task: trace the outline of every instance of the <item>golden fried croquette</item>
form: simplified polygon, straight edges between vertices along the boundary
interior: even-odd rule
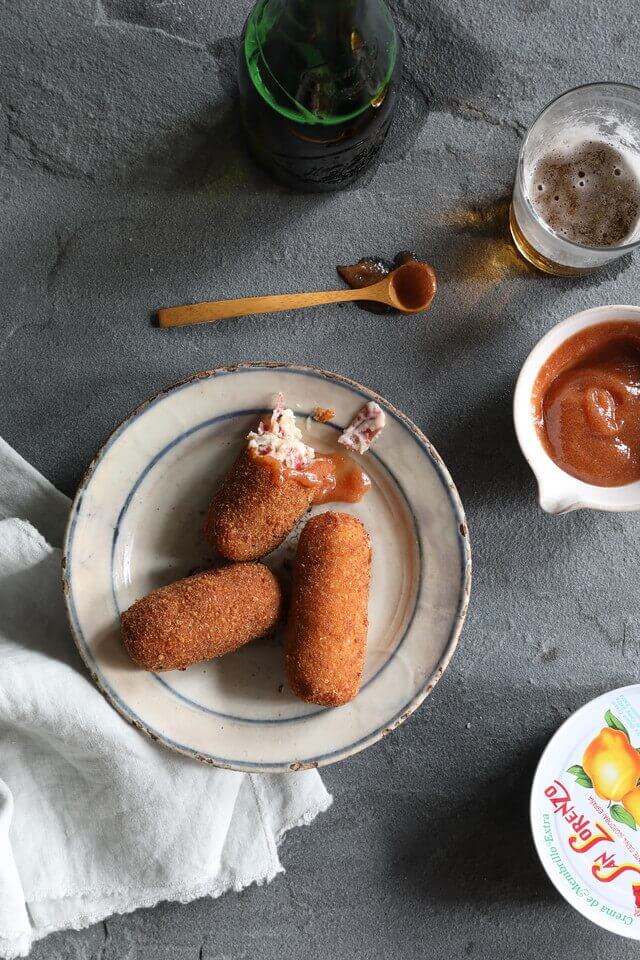
[[[268,554],[281,543],[310,506],[315,492],[313,487],[304,485],[284,471],[279,475],[271,458],[255,456],[246,448],[234,464],[210,503],[204,527],[205,538],[219,554],[229,560],[240,561],[254,560]]]
[[[292,594],[287,630],[286,649],[286,666],[289,683],[294,693],[305,701],[323,705],[336,706],[349,702],[358,694],[366,646],[371,555],[369,536],[363,524],[351,515],[334,512],[326,512],[310,518],[302,531],[295,560]]]
[[[268,568],[259,563],[231,565],[191,576],[156,590],[134,603],[121,617],[122,640],[132,660],[145,670],[156,671],[183,669],[192,664],[224,655],[269,632],[276,624],[282,612],[282,595],[278,581]]]

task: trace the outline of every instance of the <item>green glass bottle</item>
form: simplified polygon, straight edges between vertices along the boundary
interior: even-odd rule
[[[245,24],[239,58],[239,81],[242,116],[251,147],[262,164],[278,179],[295,188],[309,190],[337,190],[354,182],[376,158],[388,131],[394,110],[401,68],[400,43],[389,11],[383,0],[259,0]]]

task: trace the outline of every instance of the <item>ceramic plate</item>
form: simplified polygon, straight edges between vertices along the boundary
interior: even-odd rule
[[[280,364],[245,364],[201,373],[160,393],[136,409],[113,433],[89,467],[73,504],[64,550],[64,583],[70,620],[78,648],[97,685],[125,718],[164,745],[204,762],[245,771],[286,771],[332,763],[367,747],[402,723],[431,691],[450,660],[463,624],[470,590],[470,550],[463,507],[442,460],[420,431],[382,398],[352,381],[318,369]],[[282,390],[309,442],[319,450],[334,451],[339,433],[366,400],[375,398],[387,412],[387,427],[361,463],[372,479],[372,489],[358,505],[332,507],[357,514],[370,532],[373,554],[369,635],[362,689],[353,703],[334,709],[304,704],[289,691],[285,677],[282,635],[255,642],[224,658],[193,666],[183,672],[145,673],[130,662],[119,641],[119,615],[138,598],[157,587],[207,566],[213,561],[201,536],[202,519],[213,490],[237,455],[245,436]],[[299,530],[264,561],[287,581]],[[333,422],[321,425],[306,419],[315,405],[335,410]]]

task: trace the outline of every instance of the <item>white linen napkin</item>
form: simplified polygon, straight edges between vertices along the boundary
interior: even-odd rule
[[[167,900],[185,902],[204,895],[212,896],[270,880],[283,870],[276,847],[287,829],[310,822],[332,802],[316,771],[260,776],[212,769],[162,748],[128,725],[93,686],[79,660],[67,625],[60,584],[60,549],[69,501],[0,438],[0,956],[11,958],[27,955],[34,941],[56,930],[85,927],[116,912],[126,912]]]

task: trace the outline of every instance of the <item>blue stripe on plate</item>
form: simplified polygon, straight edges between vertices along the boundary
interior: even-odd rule
[[[252,416],[257,417],[267,412],[264,408],[250,408],[239,410],[212,418],[190,428],[175,438],[153,457],[138,477],[127,496],[118,516],[112,540],[110,573],[112,597],[116,615],[119,619],[121,612],[116,595],[114,569],[117,541],[127,512],[138,489],[153,468],[173,449],[183,441],[205,428],[242,416]],[[400,491],[412,520],[418,549],[419,569],[418,581],[419,585],[407,627],[390,656],[374,675],[361,687],[363,691],[388,667],[401,647],[413,623],[422,591],[422,568],[424,556],[422,541],[416,518],[401,483],[380,457],[373,451],[369,451],[369,455],[376,459]],[[153,673],[154,679],[180,701],[206,714],[222,719],[254,724],[283,724],[304,721],[332,708],[319,708],[311,712],[290,717],[278,718],[255,718],[230,714],[217,711],[188,697],[177,690],[163,677]],[[303,419],[312,416],[310,412],[296,411],[296,415]],[[344,428],[332,423],[326,424],[340,433]]]

